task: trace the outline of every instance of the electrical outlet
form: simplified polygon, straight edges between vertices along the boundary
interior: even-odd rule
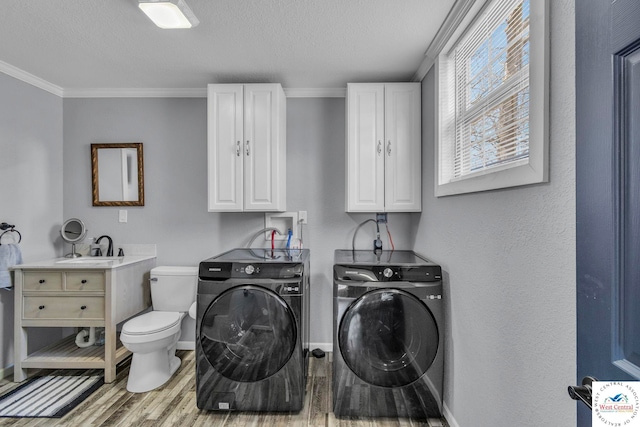
[[[299,211],[298,214],[298,222],[301,224],[307,224],[307,211]]]
[[[376,216],[376,220],[378,223],[379,224],[386,224],[387,222],[387,213],[377,213]]]
[[[128,222],[127,221],[127,210],[119,210],[119,222],[124,223]]]

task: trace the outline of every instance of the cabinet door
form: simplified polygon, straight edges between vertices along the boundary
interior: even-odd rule
[[[420,83],[385,84],[385,212],[416,212],[421,210],[421,88]]]
[[[244,169],[244,211],[285,211],[286,175],[286,103],[284,93],[279,84],[253,84],[244,86]]]
[[[346,167],[347,171],[346,206],[347,212],[384,212],[384,204],[384,88],[384,84],[347,84],[347,134]]]
[[[213,84],[208,86],[208,198],[208,211],[243,211],[243,206],[243,110],[243,85]]]

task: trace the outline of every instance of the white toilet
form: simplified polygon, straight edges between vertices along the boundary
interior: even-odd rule
[[[181,360],[175,356],[176,346],[180,337],[183,320],[196,300],[198,272],[198,267],[170,267],[166,266],[153,268],[150,273],[151,279],[150,285],[153,310],[126,321],[121,330],[120,339],[125,348],[133,353],[127,384],[127,391],[138,393],[150,391],[164,384],[174,374],[181,364]]]

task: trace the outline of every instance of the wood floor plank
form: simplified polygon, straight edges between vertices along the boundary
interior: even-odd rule
[[[155,390],[145,393],[131,393],[126,390],[130,362],[129,358],[118,365],[116,381],[110,384],[105,384],[62,419],[49,419],[45,418],[29,419],[0,418],[0,426],[23,427],[169,427],[178,426],[209,427],[390,427],[449,427],[444,419],[427,420],[350,418],[339,419],[332,413],[331,382],[332,355],[329,351],[324,358],[310,358],[304,408],[298,413],[274,413],[202,411],[196,407],[195,377],[195,355],[193,351],[180,350],[176,353],[182,360],[181,366],[174,376],[164,385]],[[42,370],[38,374],[72,375],[77,374],[89,375],[97,370]],[[0,381],[0,397],[20,385],[5,379]]]

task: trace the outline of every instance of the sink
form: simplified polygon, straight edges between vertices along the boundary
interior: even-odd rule
[[[98,264],[107,263],[111,262],[118,261],[119,258],[115,257],[82,257],[80,258],[74,258],[62,260],[55,262],[58,264]]]

